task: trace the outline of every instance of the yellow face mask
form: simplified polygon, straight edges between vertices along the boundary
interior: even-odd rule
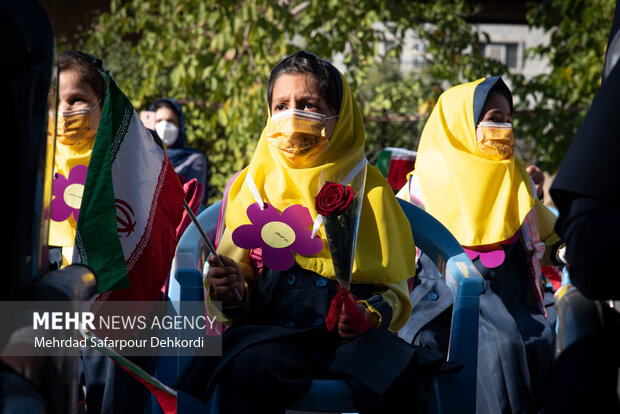
[[[266,138],[267,142],[272,146],[276,148],[293,164],[300,166],[305,166],[313,162],[327,147],[329,142],[325,134],[325,121],[338,116],[326,117],[325,115],[301,110],[291,109],[278,113],[271,118],[271,130],[267,133]]]
[[[505,160],[513,156],[514,142],[513,132],[511,123],[479,122],[477,129],[477,147],[479,155],[484,158],[493,161],[498,161]]]
[[[96,136],[97,131],[92,128],[91,113],[97,106],[99,104],[95,104],[92,108],[61,113],[58,113],[57,120],[57,141],[65,145],[74,145],[88,141]]]

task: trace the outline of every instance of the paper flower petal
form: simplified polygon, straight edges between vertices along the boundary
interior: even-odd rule
[[[84,165],[76,165],[69,171],[68,178],[65,178],[63,174],[57,172],[54,176],[53,192],[54,198],[52,202],[52,208],[51,219],[54,221],[59,222],[67,220],[72,213],[77,223],[79,213],[84,185],[85,185],[88,167]]]
[[[311,232],[308,230],[306,230],[303,235],[298,233],[298,237],[295,241],[295,243],[291,246],[292,250],[299,254],[308,256],[313,255],[318,253],[322,250],[324,246],[323,241],[320,237],[311,238]]]
[[[312,218],[308,209],[300,205],[288,206],[281,215],[274,206],[265,204],[265,208],[261,209],[257,202],[247,207],[247,214],[252,224],[241,225],[233,231],[232,238],[233,243],[240,248],[249,249],[262,248],[262,258],[264,265],[274,270],[287,270],[295,264],[294,253],[305,255],[313,255],[323,250],[323,241],[319,238],[311,238],[311,232],[309,228],[312,223]]]
[[[64,193],[66,189],[70,182],[61,173],[57,173],[54,175],[53,190],[53,194],[54,198],[52,202],[51,218],[53,221],[60,222],[68,219],[71,214],[72,210],[66,203],[64,199]]]
[[[264,247],[262,251],[262,258],[264,265],[273,270],[282,271],[290,269],[294,264],[294,257],[293,253],[290,248],[278,249],[273,248],[269,247]]]
[[[296,229],[302,229],[307,228],[313,224],[313,221],[308,208],[301,205],[293,205],[288,207],[282,212],[281,219],[283,221],[290,225]]]
[[[487,252],[480,252],[480,258],[481,262],[485,267],[490,268],[494,268],[500,266],[504,261],[505,257],[505,253],[503,249],[500,249]]]
[[[69,183],[74,184],[74,183],[79,184],[85,185],[88,168],[84,165],[77,165],[71,169],[69,175],[68,179]]]
[[[257,226],[253,224],[248,224],[240,226],[233,231],[232,236],[233,243],[237,246],[241,248],[248,249],[252,249],[264,246],[264,244],[260,235],[260,230],[257,231]]]
[[[265,204],[265,208],[261,209],[258,203],[254,203],[249,206],[246,212],[248,217],[253,224],[261,226],[268,222],[276,220],[280,220],[280,215],[277,209],[269,204]]]

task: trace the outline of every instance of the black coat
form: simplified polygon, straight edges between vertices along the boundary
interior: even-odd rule
[[[332,298],[338,291],[336,282],[294,266],[291,270],[281,272],[266,270],[261,274],[249,300],[249,308],[239,320],[224,332],[222,340],[223,355],[219,357],[195,357],[177,385],[180,389],[204,401],[208,400],[218,384],[225,383],[227,378],[236,383],[242,377],[257,377],[255,389],[243,390],[244,398],[254,400],[252,406],[256,411],[272,388],[287,387],[286,395],[278,394],[279,399],[288,400],[284,406],[302,396],[310,385],[313,376],[345,378],[352,386],[354,399],[360,406],[368,408],[368,397],[373,394],[379,401],[407,370],[423,366],[426,371],[438,371],[443,364],[444,356],[410,345],[390,331],[382,328],[373,329],[350,342],[341,338],[334,332],[327,332],[324,321]],[[428,377],[425,373],[425,379],[409,385],[410,393],[401,396],[411,406],[411,393],[420,393],[419,407],[425,407],[429,399]],[[365,284],[354,284],[351,291],[360,299],[370,298],[378,286]],[[291,376],[298,383],[297,388],[291,388]],[[271,366],[277,362],[278,372],[273,373]],[[252,351],[255,349],[270,349],[269,353]],[[277,343],[277,355],[273,355],[273,343]],[[241,368],[235,361],[247,361]],[[304,360],[305,368],[294,362]],[[235,397],[221,398],[227,402]]]

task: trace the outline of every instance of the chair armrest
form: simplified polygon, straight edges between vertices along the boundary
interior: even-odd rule
[[[204,292],[202,272],[194,268],[177,268],[174,275],[175,279],[180,287],[180,297],[175,300],[186,301],[204,301]]]
[[[208,255],[209,251],[198,230],[194,223],[191,223],[180,238],[175,256],[175,261],[177,268],[189,267],[190,268],[195,268],[201,271],[205,259]],[[197,218],[205,233],[209,237],[212,243],[214,241],[218,223],[221,200],[210,206],[199,214]]]
[[[204,297],[202,271],[204,263],[210,253],[200,233],[194,223],[191,223],[180,238],[174,260],[170,281],[169,298],[173,301],[202,301]],[[206,234],[212,242],[215,238],[219,216],[221,200],[199,213],[198,220]]]
[[[484,290],[484,280],[465,252],[449,259],[446,272],[446,282],[455,293],[455,301],[453,307],[452,323],[448,356],[448,360],[461,362],[470,361],[477,361],[477,354],[478,336],[471,333],[478,331],[479,308],[479,298]]]

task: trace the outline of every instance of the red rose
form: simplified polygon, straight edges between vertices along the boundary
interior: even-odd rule
[[[315,208],[318,213],[325,216],[334,215],[341,215],[353,201],[354,197],[354,192],[350,186],[345,186],[341,184],[332,182],[325,182],[315,199]]]

